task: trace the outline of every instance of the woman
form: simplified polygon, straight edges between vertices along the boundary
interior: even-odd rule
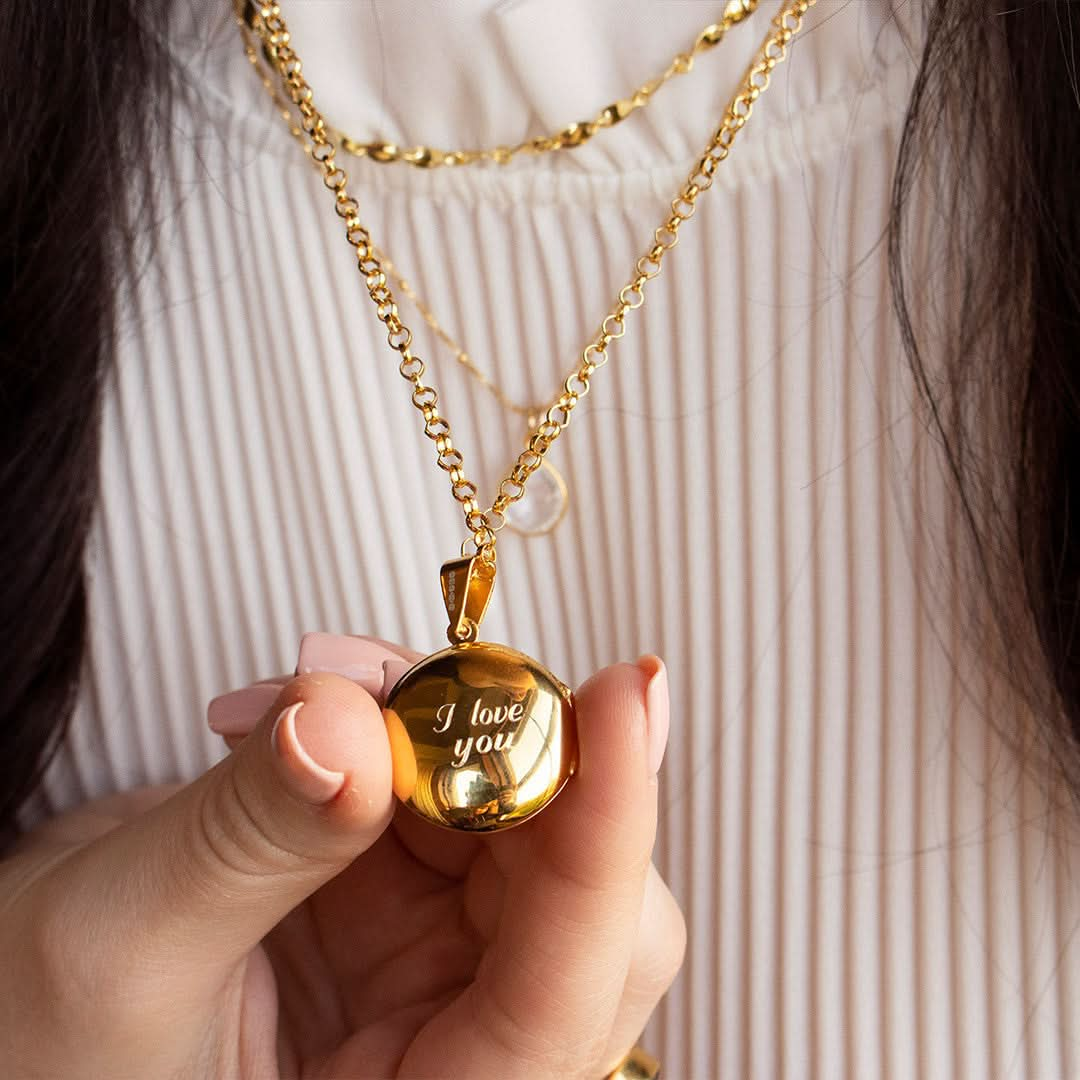
[[[377,704],[413,654],[383,638],[431,649],[442,629],[431,602],[436,571],[461,536],[459,509],[446,495],[326,194],[243,53],[229,10],[210,2],[163,11],[94,4],[5,12],[3,78],[11,113],[3,176],[5,453],[8,818],[23,802],[60,718],[76,710],[4,869],[5,1038],[15,1075],[604,1076],[630,1047],[682,958],[682,924],[662,876],[685,907],[692,949],[649,1037],[673,1076],[1072,1074],[1072,897],[1058,804],[1075,718],[1075,542],[1068,527],[1076,417],[1069,344],[1076,303],[1070,153],[1076,141],[1066,5],[1014,4],[995,18],[975,0],[908,6],[820,1],[696,211],[552,462],[565,476],[569,511],[537,537],[500,534],[499,584],[484,634],[535,654],[578,689],[581,771],[536,821],[488,842],[431,831],[390,802],[391,758]],[[523,442],[522,410],[549,398],[643,249],[767,33],[766,4],[638,111],[577,147],[497,166],[432,169],[340,158],[367,224],[498,397],[400,301],[482,488],[495,484]],[[449,148],[485,146],[554,130],[638,86],[701,32],[701,5],[484,4],[372,9],[298,1],[284,9],[318,106],[352,137]],[[672,705],[655,872],[648,869],[670,678]],[[237,749],[203,776],[221,749],[194,721],[209,697],[211,723]]]

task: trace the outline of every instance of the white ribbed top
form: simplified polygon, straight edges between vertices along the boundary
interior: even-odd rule
[[[500,540],[500,584],[484,629],[578,683],[600,665],[655,650],[670,666],[673,706],[657,861],[688,913],[690,944],[685,969],[647,1034],[673,1079],[1077,1076],[1077,885],[1044,796],[989,727],[1016,710],[966,650],[960,598],[947,573],[954,537],[933,444],[922,434],[891,308],[882,234],[913,60],[883,2],[823,0],[754,116],[552,457],[570,485],[570,513],[550,537]],[[93,652],[71,736],[29,818],[129,785],[194,777],[224,752],[203,721],[210,696],[293,667],[302,631],[365,632],[434,650],[444,634],[437,571],[462,540],[460,518],[360,282],[327,193],[270,106],[241,53],[224,2],[186,2],[173,47],[197,91],[161,164],[163,216],[156,253],[139,278],[106,402],[101,509],[90,546]],[[775,2],[632,118],[575,153],[494,169],[424,172],[344,161],[374,236],[483,368],[522,403],[551,395],[630,272],[759,43]],[[285,6],[307,74],[327,115],[357,136],[454,146],[510,142],[584,118],[664,67],[722,5],[638,0],[467,0],[366,5],[298,0]],[[402,301],[473,473],[488,493],[517,450],[524,431],[451,358]]]

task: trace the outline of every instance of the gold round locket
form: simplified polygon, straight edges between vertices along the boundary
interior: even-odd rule
[[[387,696],[384,712],[392,748],[395,794],[416,813],[437,825],[473,831],[492,831],[516,825],[533,816],[558,794],[576,767],[577,741],[572,692],[538,662],[507,646],[486,642],[459,643],[422,660],[403,675]]]

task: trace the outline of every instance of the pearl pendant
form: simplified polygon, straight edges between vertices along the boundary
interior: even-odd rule
[[[529,479],[528,486],[523,498],[509,505],[505,512],[506,525],[514,531],[527,536],[542,535],[552,531],[565,515],[570,501],[566,483],[560,472],[545,459]]]

